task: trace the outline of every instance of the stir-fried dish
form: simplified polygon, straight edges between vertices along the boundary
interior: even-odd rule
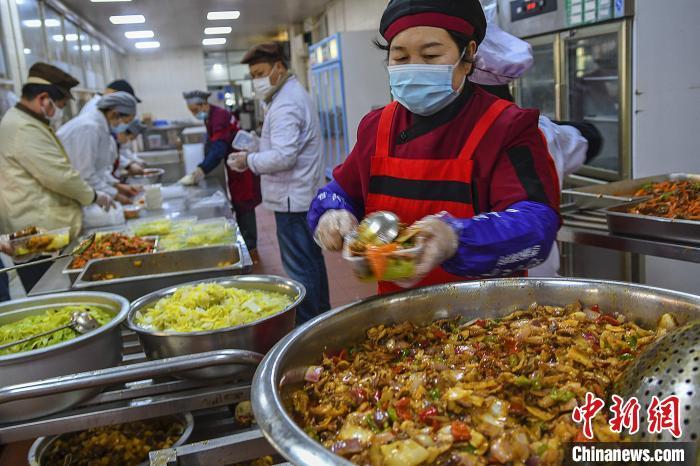
[[[101,325],[104,325],[112,320],[113,315],[102,309],[92,306],[85,306],[72,305],[56,309],[51,309],[39,314],[28,316],[16,321],[0,325],[0,345],[4,345],[63,326],[71,322],[72,313],[86,311]],[[46,347],[76,338],[79,334],[70,327],[57,332],[10,347],[4,350],[0,350],[0,355],[19,353]]]
[[[98,236],[90,247],[81,254],[73,259],[70,266],[71,269],[79,269],[84,267],[90,259],[95,259],[145,253],[150,253],[154,251],[154,240],[135,236],[130,236],[119,233],[112,233],[104,235]]]
[[[393,280],[412,278],[415,274],[415,260],[417,254],[415,236],[419,230],[402,227],[396,240],[390,243],[382,243],[362,228],[365,224],[361,224],[355,233],[346,240],[346,248],[352,258],[365,258],[365,263],[355,267],[356,274],[362,279]]]
[[[169,417],[95,428],[80,432],[65,434],[61,436],[51,444],[42,458],[41,464],[45,466],[135,466],[148,463],[149,451],[165,449],[172,447],[184,433],[184,424],[171,417]]]
[[[640,351],[676,323],[669,314],[662,317],[657,330],[646,330],[623,318],[603,313],[595,306],[588,309],[577,303],[561,307],[533,305],[500,319],[476,320],[462,324],[457,320],[441,320],[424,327],[407,322],[390,326],[381,325],[368,330],[366,340],[333,356],[324,355],[321,365],[308,367],[304,387],[291,392],[291,411],[302,428],[327,448],[359,465],[384,466],[515,464],[541,465],[560,464],[563,459],[563,443],[582,439],[580,429],[571,419],[572,411],[589,390],[606,399],[615,380]],[[601,413],[594,421],[594,434],[599,441],[613,441],[617,439]]]
[[[638,214],[677,219],[700,220],[700,182],[691,180],[677,182],[667,181],[659,183],[648,183],[635,193],[635,196],[653,196],[648,200],[640,203],[630,208],[627,212]]]
[[[207,331],[233,327],[253,322],[282,311],[292,303],[291,298],[280,293],[260,290],[249,290],[223,286],[213,283],[206,283],[193,286],[187,286],[180,288],[170,296],[160,299],[151,307],[135,313],[135,323],[140,327],[153,331],[184,332]]]

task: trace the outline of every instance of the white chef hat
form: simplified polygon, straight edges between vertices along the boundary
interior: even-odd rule
[[[534,60],[531,45],[524,41],[502,30],[496,23],[497,18],[495,5],[484,5],[484,9],[487,20],[487,27],[485,39],[480,45],[477,51],[474,65],[475,69],[468,79],[473,83],[485,85],[504,85],[524,74],[532,65]]]

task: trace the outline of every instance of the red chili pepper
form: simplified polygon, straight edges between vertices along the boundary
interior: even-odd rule
[[[447,337],[447,333],[443,331],[440,329],[433,329],[433,334],[436,338],[443,339],[446,337]]]
[[[597,338],[592,334],[590,332],[586,332],[582,334],[582,335],[585,340],[589,342],[596,351],[600,349],[598,338]]]
[[[404,366],[396,365],[394,366],[392,366],[392,371],[396,374],[400,374],[404,372],[405,370]]]
[[[430,345],[430,344],[429,340],[425,339],[424,339],[420,341],[419,341],[418,345],[420,348],[424,348]]]
[[[595,321],[596,325],[597,324],[607,323],[615,326],[619,326],[620,322],[616,319],[610,315],[600,315]]]
[[[510,405],[509,410],[514,413],[521,415],[527,415],[527,412],[523,404],[519,402],[511,402]]]
[[[342,360],[348,360],[348,356],[347,351],[344,347],[340,352],[338,356],[339,359]]]
[[[433,407],[435,406],[431,406],[421,411],[418,415],[421,422],[426,423],[433,417],[437,415],[438,413],[437,408]]]
[[[508,337],[505,339],[504,346],[507,354],[513,354],[518,353],[520,349],[519,344],[514,338]]]
[[[403,397],[396,402],[394,406],[399,417],[404,420],[408,420],[412,419],[410,407],[410,399],[406,397]]]
[[[469,427],[465,423],[456,420],[451,423],[451,432],[455,442],[464,442],[470,440],[471,436]]]
[[[591,309],[593,312],[600,313],[600,309],[598,304],[595,304],[591,306]]]
[[[482,328],[485,328],[486,326],[486,321],[482,319],[481,319],[474,321],[474,325],[476,325]]]

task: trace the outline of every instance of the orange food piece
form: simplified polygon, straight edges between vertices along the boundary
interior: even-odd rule
[[[381,279],[383,277],[387,267],[388,261],[388,255],[398,250],[398,244],[393,243],[377,246],[371,245],[366,248],[365,256],[368,261],[373,274],[377,279]]]

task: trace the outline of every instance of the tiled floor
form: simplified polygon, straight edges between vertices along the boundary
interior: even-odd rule
[[[373,295],[376,291],[376,284],[362,283],[356,279],[347,263],[342,259],[339,253],[325,253],[331,298],[331,305],[335,307]],[[260,256],[260,263],[254,267],[253,273],[260,273],[286,276],[280,260],[279,251],[277,242],[274,215],[269,211],[259,208],[257,212],[258,230],[258,252]],[[27,465],[27,452],[32,442],[22,442],[7,446],[4,451],[0,448],[0,466],[22,466]]]
[[[353,274],[349,266],[341,257],[339,253],[325,253],[332,307],[336,307],[360,299],[376,294],[376,284],[364,283],[357,280]],[[257,211],[258,233],[258,251],[261,261],[254,269],[252,273],[261,273],[286,276],[280,260],[279,251],[277,241],[274,214],[259,207]]]

